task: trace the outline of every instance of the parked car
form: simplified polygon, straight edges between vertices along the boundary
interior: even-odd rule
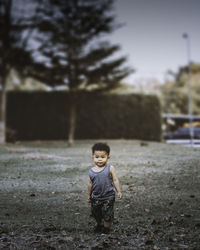
[[[180,128],[172,132],[166,133],[163,135],[163,139],[190,139],[190,128],[186,127],[188,128]],[[200,139],[200,127],[194,127],[193,129],[194,135],[193,139]]]

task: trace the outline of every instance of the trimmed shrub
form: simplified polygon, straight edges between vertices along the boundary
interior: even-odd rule
[[[161,113],[159,100],[156,96],[135,94],[124,95],[108,94],[81,93],[79,96],[75,139],[117,139],[121,138],[128,139],[140,139],[145,140],[160,141],[161,137]],[[50,140],[67,139],[68,133],[69,99],[69,93],[65,92],[8,92],[7,103],[7,141],[18,140]]]

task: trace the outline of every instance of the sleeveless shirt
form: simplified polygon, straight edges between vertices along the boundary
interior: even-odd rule
[[[99,172],[96,172],[91,169],[89,171],[89,176],[92,182],[92,187],[91,198],[93,199],[100,200],[113,199],[115,196],[115,190],[112,181],[112,177],[110,173],[110,166],[111,165],[107,164],[104,169]]]

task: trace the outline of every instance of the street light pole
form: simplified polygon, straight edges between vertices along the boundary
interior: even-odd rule
[[[184,32],[183,37],[186,41],[187,54],[188,66],[188,110],[190,126],[189,125],[190,131],[190,142],[193,147],[194,132],[193,125],[193,105],[192,98],[193,100],[192,89],[192,81],[191,68],[190,64],[191,60],[190,61],[191,56],[190,51],[190,38],[188,34]]]

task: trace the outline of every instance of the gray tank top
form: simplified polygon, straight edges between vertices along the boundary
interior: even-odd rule
[[[111,165],[107,164],[104,169],[99,172],[94,172],[91,168],[89,171],[89,176],[92,182],[92,189],[91,198],[94,199],[99,200],[114,199],[115,195],[115,190],[112,182],[112,178],[110,172],[110,166]]]

